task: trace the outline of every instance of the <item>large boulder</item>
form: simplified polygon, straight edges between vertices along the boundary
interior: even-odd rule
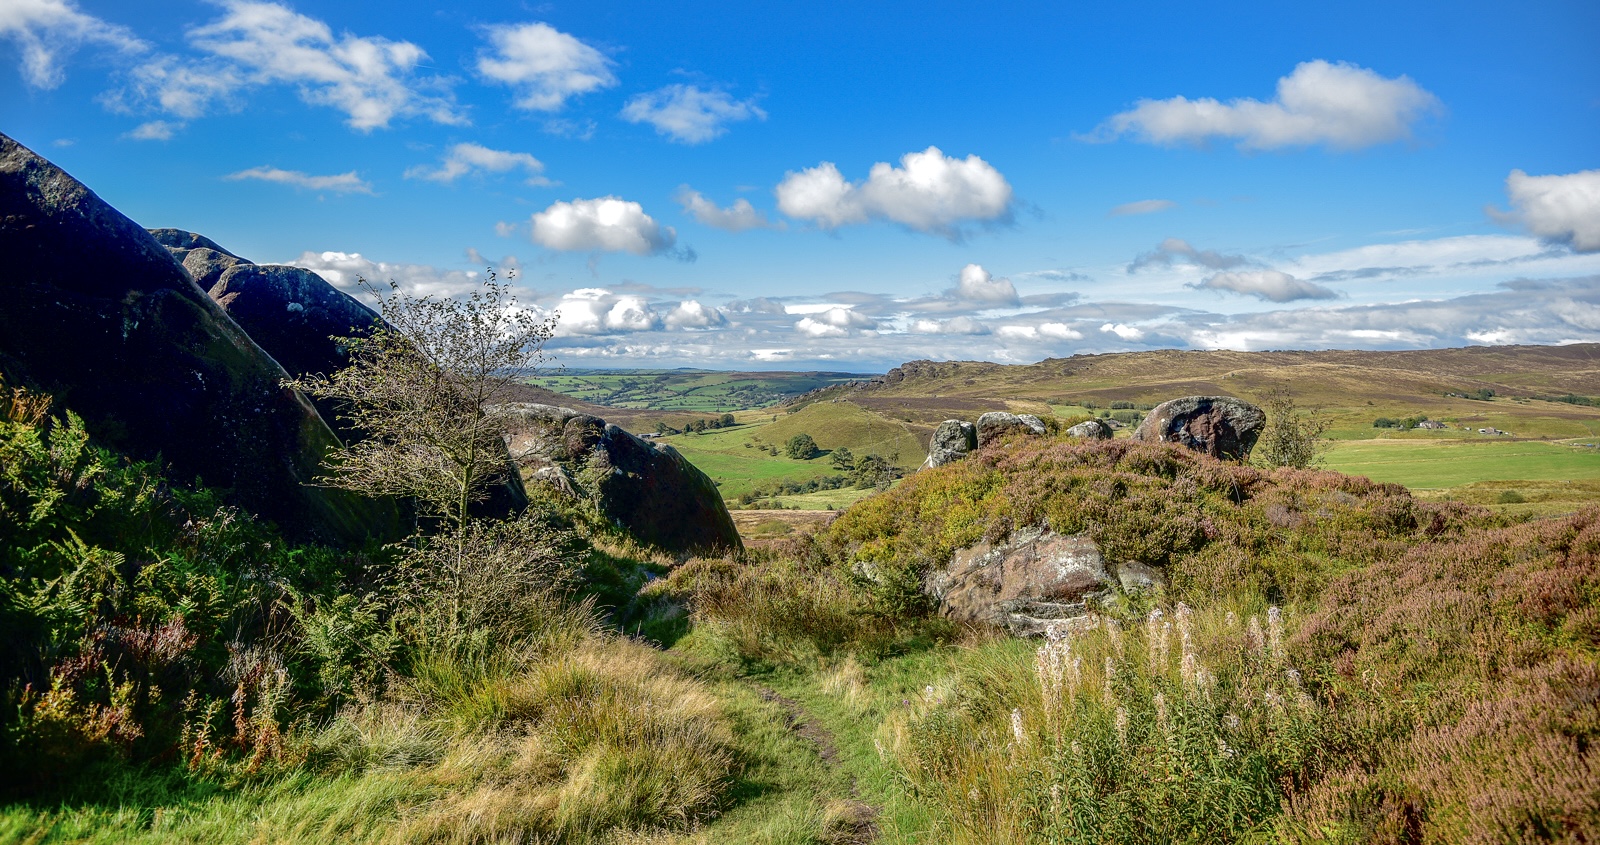
[[[986,412],[979,417],[976,424],[977,444],[982,447],[1011,434],[1019,432],[1029,435],[1043,436],[1047,430],[1042,420],[1036,416],[1029,414],[1019,415],[1008,412]]]
[[[978,447],[977,430],[973,424],[961,420],[951,419],[942,422],[935,430],[930,441],[927,458],[923,468],[934,468],[963,459]]]
[[[1132,439],[1147,442],[1172,442],[1217,458],[1239,461],[1247,458],[1266,422],[1266,415],[1259,407],[1234,397],[1216,396],[1191,396],[1164,402],[1148,413],[1132,435]]]
[[[1095,440],[1103,440],[1112,439],[1114,432],[1110,425],[1106,421],[1096,418],[1079,423],[1068,428],[1065,433],[1068,437]]]
[[[223,492],[228,501],[276,522],[290,537],[349,543],[396,536],[401,524],[395,505],[311,484],[337,437],[305,397],[279,384],[289,374],[196,285],[186,270],[151,235],[56,166],[0,134],[0,266],[5,268],[4,306],[0,308],[0,370],[8,380],[54,394],[58,405],[82,414],[93,435],[108,446],[137,458],[162,458],[175,478],[200,481]]]
[[[496,406],[495,412],[508,420],[507,441],[513,457],[528,477],[549,482],[555,490],[567,489],[592,501],[599,513],[644,542],[670,552],[713,553],[742,548],[741,540],[714,482],[669,445],[648,442],[600,418],[564,407],[527,403]]]
[[[380,315],[311,271],[286,265],[259,265],[236,255],[204,236],[178,229],[165,228],[148,230],[183,265],[201,288],[294,378],[331,373],[349,364],[347,349],[333,338],[364,336],[385,323]],[[529,504],[525,490],[507,454],[506,481],[491,488],[487,499],[471,509],[476,516],[500,519],[520,512]],[[367,436],[344,419],[344,409],[329,399],[312,398],[313,405],[346,444]]]
[[[363,335],[381,322],[378,314],[357,300],[334,287],[317,274],[299,267],[255,264],[228,251],[202,236],[176,229],[152,229],[151,234],[170,251],[214,301],[287,371],[296,376],[330,373],[346,365],[347,356],[343,347],[331,338]]]
[[[1087,613],[1090,600],[1109,601],[1120,587],[1127,591],[1151,589],[1164,583],[1157,570],[1137,562],[1113,564],[1105,560],[1097,544],[1085,535],[1062,535],[1039,527],[1019,530],[1003,543],[981,542],[956,552],[947,566],[930,570],[924,588],[939,604],[942,614],[954,620],[1002,627],[1019,636],[1040,635]]]

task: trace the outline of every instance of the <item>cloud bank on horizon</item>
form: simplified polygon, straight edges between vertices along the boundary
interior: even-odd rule
[[[1076,353],[1151,348],[1380,348],[1600,341],[1600,114],[1600,70],[1579,33],[1600,28],[1600,11],[1578,7],[1461,20],[1462,38],[1495,38],[1506,74],[1490,85],[1446,34],[1399,49],[1340,17],[1268,6],[1234,30],[1177,4],[1158,17],[1104,9],[1100,28],[1136,25],[1165,62],[1146,62],[1089,36],[1080,10],[1043,11],[1013,20],[927,20],[927,34],[861,20],[881,56],[864,55],[845,34],[788,38],[810,20],[790,10],[724,10],[717,24],[745,40],[708,38],[694,17],[642,10],[624,20],[576,9],[515,14],[477,1],[429,20],[371,19],[331,0],[179,2],[152,24],[153,0],[31,0],[0,5],[0,60],[13,66],[0,116],[150,225],[181,224],[318,272],[348,291],[363,277],[442,297],[469,291],[487,265],[518,272],[524,305],[560,320],[552,350],[571,364],[884,367],[912,358],[1024,361]],[[1244,48],[1276,32],[1297,32],[1302,59],[1285,63]],[[969,39],[973,61],[946,63],[932,32]],[[1451,6],[1387,11],[1420,27]],[[477,249],[504,237],[498,263]]]

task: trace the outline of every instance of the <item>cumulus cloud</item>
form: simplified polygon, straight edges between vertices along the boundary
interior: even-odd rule
[[[1210,250],[1199,250],[1184,240],[1177,238],[1167,238],[1160,243],[1155,250],[1139,255],[1127,268],[1130,274],[1151,266],[1171,266],[1176,263],[1196,265],[1213,270],[1226,270],[1249,263],[1243,255],[1226,255]]]
[[[1263,269],[1222,272],[1215,274],[1194,286],[1203,289],[1230,292],[1253,296],[1268,301],[1282,303],[1301,300],[1335,299],[1339,296],[1337,292],[1313,283],[1299,279],[1278,270]]]
[[[703,90],[694,85],[674,84],[631,98],[624,107],[620,115],[629,122],[651,124],[657,132],[678,143],[697,144],[711,140],[725,133],[727,123],[746,120],[754,117],[764,120],[767,114],[750,100],[736,100],[728,93],[719,89]]]
[[[1121,323],[1104,323],[1099,330],[1104,333],[1111,334],[1125,341],[1137,342],[1144,339],[1146,332],[1138,328]]]
[[[758,297],[746,300],[734,300],[725,304],[724,309],[730,313],[783,315],[789,313],[781,301],[766,297]]]
[[[127,28],[82,12],[69,0],[12,0],[0,4],[0,39],[12,42],[21,54],[21,71],[25,83],[33,88],[48,89],[58,87],[65,78],[61,64],[64,58],[85,45],[99,44],[127,54],[148,51],[149,45],[137,37]]]
[[[141,124],[123,136],[132,140],[146,140],[165,141],[170,140],[183,128],[185,124],[158,120],[154,120]]]
[[[353,295],[370,300],[360,283],[362,279],[373,284],[386,286],[392,280],[403,291],[416,296],[453,296],[475,290],[481,283],[481,272],[444,270],[428,265],[396,263],[372,260],[360,254],[336,251],[306,252],[287,264],[315,272],[334,286]]]
[[[595,48],[544,23],[486,26],[485,33],[491,46],[479,56],[476,68],[485,78],[510,86],[516,93],[515,107],[535,111],[556,111],[562,108],[568,99],[619,84],[612,70],[613,62]]]
[[[532,215],[532,240],[548,248],[562,251],[625,252],[637,255],[651,255],[664,253],[672,249],[676,238],[675,229],[663,226],[644,212],[642,205],[613,196],[593,199],[576,199],[570,202],[557,201],[543,211]]]
[[[1156,144],[1199,143],[1215,138],[1232,138],[1244,149],[1273,149],[1323,144],[1335,149],[1357,149],[1410,138],[1414,124],[1442,107],[1438,98],[1404,75],[1388,79],[1369,69],[1348,63],[1317,60],[1298,64],[1291,74],[1278,80],[1276,97],[1267,103],[1245,97],[1224,103],[1209,97],[1192,100],[1182,96],[1161,100],[1140,99],[1133,109],[1112,116],[1091,139],[1108,140],[1127,135]]]
[[[346,114],[349,127],[363,131],[386,127],[397,118],[420,116],[442,124],[460,124],[466,121],[439,78],[416,79],[414,73],[428,55],[412,42],[334,33],[325,22],[295,12],[282,4],[252,0],[222,0],[223,16],[214,22],[186,31],[188,45],[209,56],[199,64],[184,63],[170,56],[158,56],[133,72],[130,89],[111,95],[108,104],[128,110],[131,102],[152,102],[167,112],[186,118],[199,117],[215,103],[233,98],[241,89],[257,85],[282,84],[295,86],[305,103],[330,107]]]
[[[726,325],[728,321],[725,315],[719,310],[713,307],[709,307],[695,300],[686,300],[679,303],[665,318],[665,323],[668,327],[683,329],[707,329]]]
[[[697,221],[705,225],[731,232],[736,232],[762,228],[774,228],[773,224],[746,199],[738,199],[728,208],[722,208],[685,184],[679,188],[675,198]]]
[[[1522,226],[1532,234],[1548,242],[1564,244],[1579,252],[1600,252],[1600,170],[1590,170],[1562,175],[1530,176],[1520,169],[1511,171],[1505,184],[1512,209],[1509,213],[1489,208],[1489,213],[1500,221]]]
[[[359,178],[356,171],[339,174],[318,176],[299,171],[293,171],[265,166],[261,166],[236,172],[223,177],[231,181],[252,180],[289,185],[298,188],[342,194],[352,193],[373,194],[372,185]]]
[[[849,308],[833,307],[826,310],[804,317],[795,324],[795,331],[813,338],[840,337],[878,329],[877,321],[866,315]]]
[[[961,270],[955,294],[960,299],[994,305],[1007,305],[1014,306],[1019,303],[1018,294],[1012,282],[1005,278],[995,278],[979,264],[968,264]]]
[[[554,309],[557,320],[557,333],[563,336],[620,334],[654,331],[663,327],[664,321],[644,297],[633,295],[618,295],[601,288],[585,288],[572,291],[564,295]]]
[[[946,156],[935,146],[924,151],[909,153],[901,157],[899,168],[882,161],[873,165],[864,182],[847,182],[835,164],[828,162],[797,172],[790,172],[775,190],[780,211],[793,218],[810,221],[829,229],[876,219],[888,220],[918,231],[937,233],[953,239],[960,238],[962,225],[971,222],[992,222],[1010,219],[1014,191],[999,170],[974,154],[962,160]]]
[[[1177,204],[1173,201],[1165,199],[1149,199],[1122,204],[1110,209],[1109,216],[1117,216],[1140,215],[1160,212],[1174,208]]]
[[[421,165],[406,169],[405,178],[417,178],[446,183],[450,183],[462,176],[475,172],[503,173],[519,169],[528,174],[527,184],[537,187],[550,186],[550,180],[543,176],[544,164],[531,154],[496,150],[474,143],[458,143],[450,148],[436,169]]]

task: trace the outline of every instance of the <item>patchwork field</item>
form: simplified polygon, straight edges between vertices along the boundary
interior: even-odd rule
[[[674,412],[718,413],[768,407],[817,388],[870,377],[866,375],[838,372],[733,372],[698,370],[581,369],[563,369],[534,379],[536,385],[583,401],[612,407]]]

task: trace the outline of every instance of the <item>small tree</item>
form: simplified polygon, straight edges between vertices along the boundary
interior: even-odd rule
[[[835,469],[844,472],[849,472],[853,470],[855,466],[855,459],[852,452],[846,447],[841,446],[837,449],[833,450],[830,456],[830,462]]]
[[[403,565],[413,578],[431,579],[447,596],[451,630],[458,630],[482,614],[470,605],[493,597],[477,583],[485,564],[506,572],[508,563],[482,557],[486,537],[502,543],[528,533],[475,525],[470,512],[513,472],[503,439],[509,420],[498,404],[544,360],[543,347],[553,334],[554,322],[517,307],[510,285],[491,270],[482,287],[463,298],[415,297],[391,282],[387,293],[360,280],[378,298],[382,320],[369,334],[338,339],[349,352],[350,365],[330,375],[309,375],[285,385],[338,403],[341,418],[366,435],[328,455],[321,483],[371,496],[400,496],[414,500],[421,514],[444,524],[437,536],[418,541]],[[503,583],[506,594],[545,586],[530,583]],[[528,556],[543,558],[545,554],[529,547]]]
[[[794,436],[788,441],[785,451],[788,457],[799,460],[808,460],[816,456],[819,450],[814,440],[809,434],[802,433]]]
[[[1319,464],[1328,445],[1323,436],[1331,422],[1316,408],[1302,415],[1287,387],[1279,386],[1271,391],[1265,399],[1267,423],[1254,448],[1253,456],[1257,463],[1270,467],[1308,468]]]

